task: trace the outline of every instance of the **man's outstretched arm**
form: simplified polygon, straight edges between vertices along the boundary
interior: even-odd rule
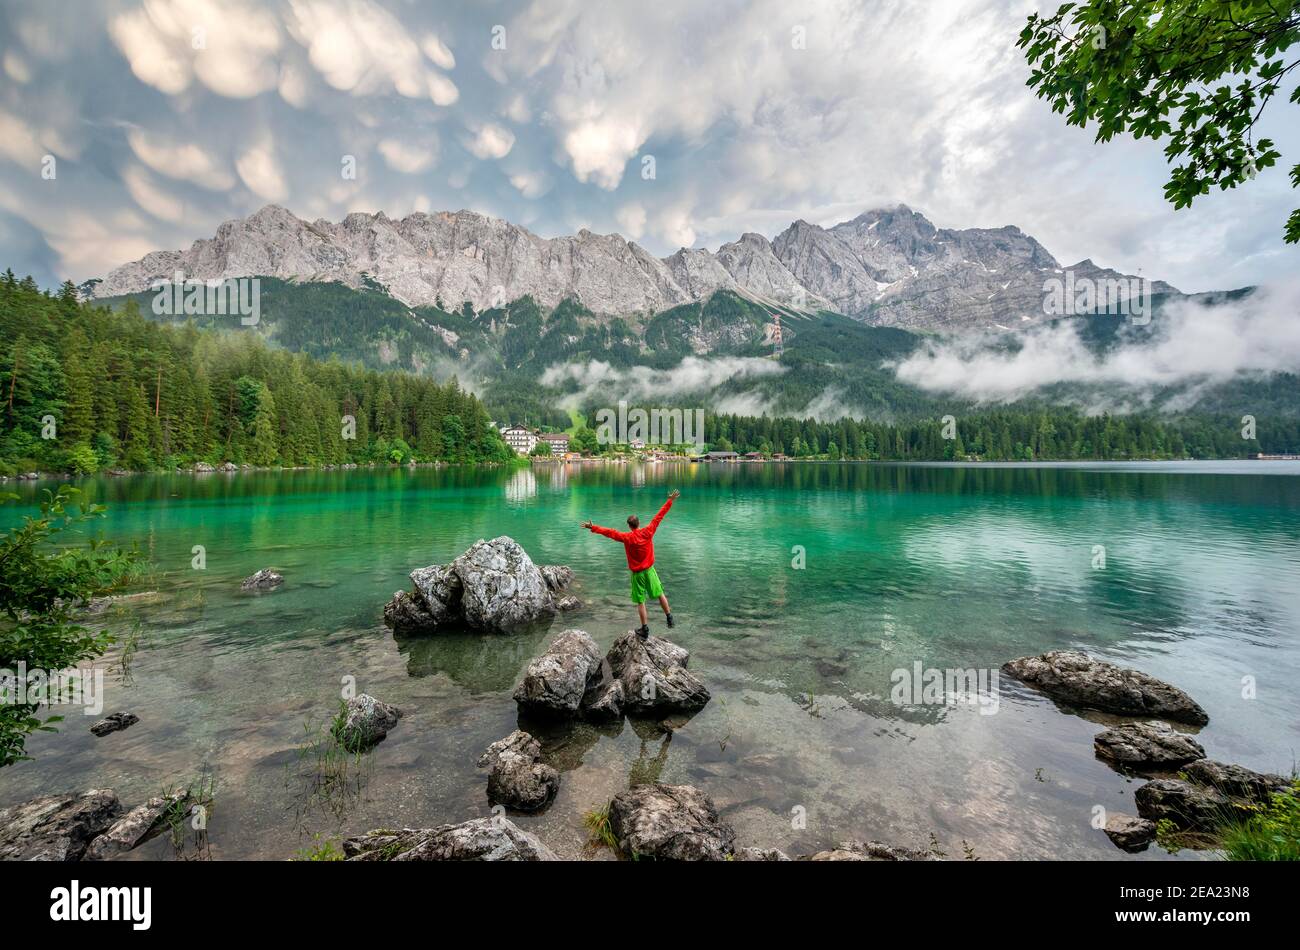
[[[653,534],[657,529],[660,523],[675,501],[680,495],[679,491],[675,489],[670,492],[667,500],[649,524],[650,533]]]
[[[593,524],[591,521],[584,521],[581,526],[595,533],[611,538],[620,542],[624,540],[623,533],[613,529]]]

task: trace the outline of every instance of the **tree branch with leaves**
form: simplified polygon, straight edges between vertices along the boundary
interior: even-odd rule
[[[1031,14],[1018,40],[1032,69],[1028,85],[1072,126],[1096,125],[1096,141],[1105,142],[1122,133],[1166,142],[1164,152],[1173,167],[1163,192],[1176,209],[1186,207],[1214,186],[1224,191],[1245,183],[1282,157],[1271,139],[1255,136],[1255,128],[1266,107],[1297,74],[1300,61],[1285,54],[1300,38],[1300,3],[1295,0],[1093,0],[1061,5],[1053,16]],[[1285,241],[1300,242],[1300,211],[1293,210],[1285,226]],[[1299,163],[1289,172],[1293,187],[1300,187]],[[1290,93],[1290,102],[1300,104],[1299,84]]]

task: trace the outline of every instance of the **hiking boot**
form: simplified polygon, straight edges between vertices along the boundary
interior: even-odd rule
[[[650,633],[648,625],[644,625],[635,631],[638,636],[643,640],[648,640]]]
[[[672,629],[675,625],[673,614],[670,612],[666,614],[666,624],[669,629]]]

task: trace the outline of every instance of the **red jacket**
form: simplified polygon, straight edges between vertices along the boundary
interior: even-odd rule
[[[673,504],[671,497],[661,508],[649,524],[627,532],[620,532],[616,530],[592,524],[590,530],[623,543],[629,569],[633,572],[642,571],[654,565],[653,536],[662,520]]]

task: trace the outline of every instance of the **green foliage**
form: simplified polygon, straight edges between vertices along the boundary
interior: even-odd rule
[[[59,672],[101,655],[112,640],[105,634],[88,630],[78,622],[78,613],[92,596],[106,592],[127,580],[137,556],[93,540],[82,546],[51,549],[49,543],[64,531],[102,516],[103,506],[75,506],[79,491],[65,484],[56,494],[47,491],[38,516],[30,516],[0,539],[0,669],[16,675],[21,662],[30,671]],[[58,717],[43,722],[36,716],[37,704],[0,703],[0,767],[22,759],[26,738],[34,731],[47,729]],[[4,500],[14,500],[17,496],[7,495]]]
[[[0,369],[5,427],[0,437],[0,471],[40,469],[85,474],[108,467],[145,470],[204,461],[299,466],[391,461],[396,450],[402,461],[498,462],[512,458],[475,396],[462,390],[454,377],[445,384],[403,372],[379,372],[275,349],[249,328],[202,331],[192,324],[158,324],[145,319],[133,299],[116,309],[43,293],[29,280],[17,281],[9,271],[0,278]],[[58,423],[56,439],[42,439],[42,417],[53,415]],[[346,416],[355,419],[355,439],[345,436]],[[278,288],[281,304],[300,299]],[[342,287],[340,293],[371,299]]]
[[[1300,781],[1293,781],[1291,789],[1273,793],[1268,803],[1257,807],[1255,813],[1245,822],[1230,826],[1223,835],[1222,845],[1225,856],[1230,860],[1271,861],[1300,861]]]
[[[941,417],[893,423],[841,419],[833,422],[784,418],[705,414],[704,439],[713,449],[783,453],[795,458],[851,459],[897,461],[1043,461],[1214,458],[1243,458],[1254,452],[1279,453],[1300,451],[1300,418],[1273,418],[1254,440],[1242,440],[1239,416],[1203,415],[1162,418],[1150,414],[1085,416],[1073,409],[1040,407],[974,411],[955,418],[953,439],[944,439]]]
[[[1163,190],[1176,208],[1186,207],[1213,186],[1223,190],[1239,186],[1276,162],[1281,154],[1267,137],[1254,140],[1253,129],[1265,107],[1281,89],[1286,76],[1300,64],[1300,59],[1287,60],[1283,54],[1300,38],[1300,6],[1285,0],[1091,0],[1085,3],[1065,3],[1050,17],[1032,13],[1018,40],[1032,69],[1028,84],[1073,126],[1097,123],[1096,141],[1104,142],[1125,131],[1137,139],[1165,140],[1166,159],[1178,162]],[[1286,224],[1285,241],[1300,242],[1300,210],[1294,211]],[[1289,174],[1294,186],[1300,187],[1299,163]],[[1292,103],[1300,103],[1299,86],[1290,94]]]
[[[583,822],[589,833],[592,843],[606,846],[617,852],[618,844],[610,823],[608,805],[594,807],[583,814]]]

